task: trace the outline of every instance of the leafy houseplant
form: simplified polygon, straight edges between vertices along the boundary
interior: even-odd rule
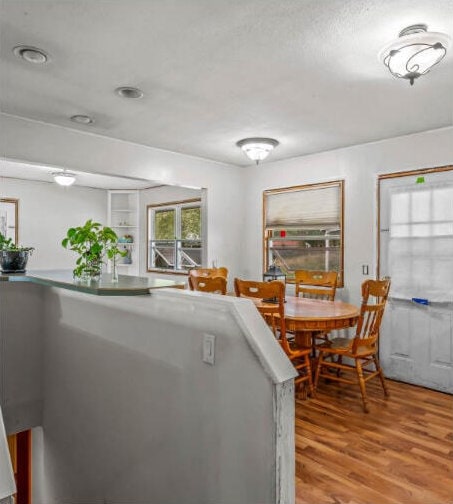
[[[25,272],[28,260],[34,249],[33,247],[25,247],[17,245],[13,242],[11,238],[7,238],[0,232],[0,268],[3,273],[21,273]]]
[[[62,246],[78,253],[79,255],[76,261],[76,266],[73,271],[74,277],[84,279],[99,279],[101,274],[103,263],[105,258],[115,261],[117,256],[125,256],[124,252],[117,248],[118,237],[116,233],[109,227],[103,225],[90,219],[82,226],[68,229],[66,237],[62,241]]]

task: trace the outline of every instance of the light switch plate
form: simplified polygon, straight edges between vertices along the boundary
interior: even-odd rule
[[[205,334],[203,336],[203,356],[202,358],[205,363],[212,365],[214,365],[215,359],[215,335]]]

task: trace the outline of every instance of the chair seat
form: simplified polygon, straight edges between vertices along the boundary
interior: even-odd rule
[[[346,354],[347,353],[351,353],[352,349],[352,344],[353,340],[348,338],[344,338],[338,337],[319,345],[316,345],[316,349],[325,353],[333,353],[337,354],[342,353]]]
[[[298,346],[297,346],[292,342],[288,342],[289,344],[289,349],[291,353],[291,357],[292,359],[296,359],[299,357],[303,357],[307,355],[310,355],[311,351],[311,348],[307,347],[302,348]]]
[[[348,338],[342,337],[338,337],[331,340],[330,341],[330,347],[337,349],[342,349],[344,348],[346,350],[351,348],[352,344],[352,340]]]
[[[324,344],[315,346],[317,349],[326,353],[342,354],[348,356],[352,358],[357,357],[363,357],[374,354],[377,350],[375,348],[369,345],[358,345],[357,350],[354,354],[352,348],[353,340],[348,338],[335,338],[330,341]]]

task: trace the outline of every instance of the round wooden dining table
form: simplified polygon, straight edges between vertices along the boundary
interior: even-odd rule
[[[285,319],[287,331],[295,334],[295,338],[297,346],[312,347],[312,336],[319,332],[325,332],[352,327],[357,323],[360,311],[357,306],[340,301],[332,301],[313,299],[291,296],[286,296],[285,309]],[[263,306],[263,301],[259,304]]]

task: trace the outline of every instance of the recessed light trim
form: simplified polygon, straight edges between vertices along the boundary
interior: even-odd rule
[[[94,123],[95,122],[93,118],[87,115],[83,115],[79,114],[78,115],[74,115],[70,117],[70,120],[78,124],[86,125],[90,125]]]
[[[46,64],[49,60],[49,55],[42,49],[31,46],[21,45],[14,47],[13,52],[17,57],[29,63],[36,64]]]
[[[138,88],[127,86],[123,86],[115,89],[115,93],[119,96],[123,98],[134,99],[139,99],[143,97],[144,95],[143,91]]]

